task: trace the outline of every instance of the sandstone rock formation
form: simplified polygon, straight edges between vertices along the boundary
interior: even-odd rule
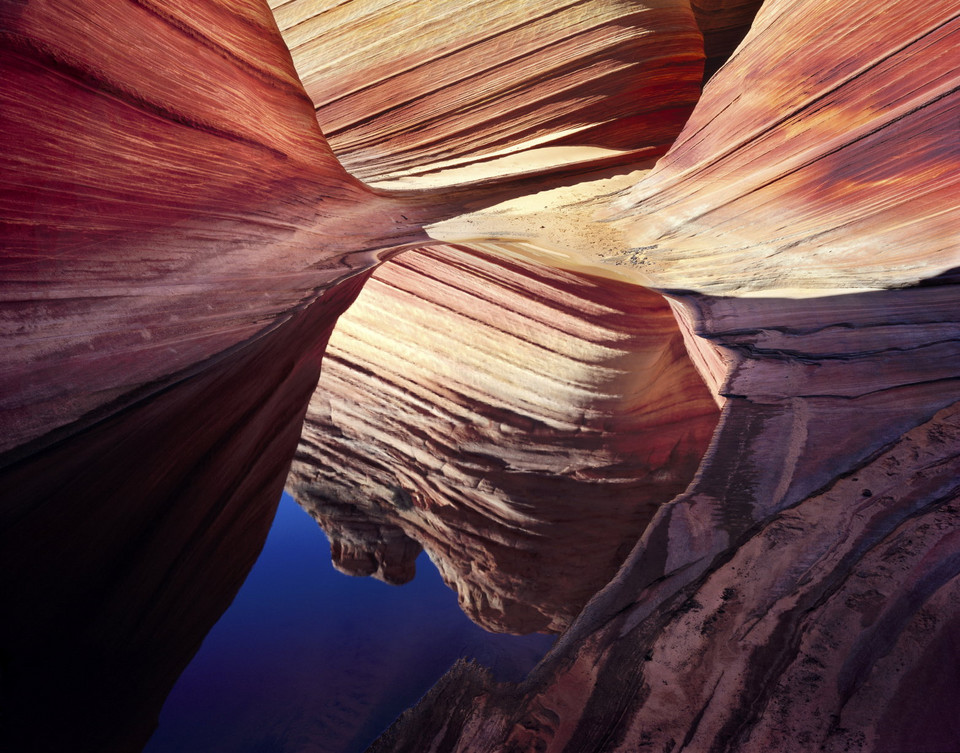
[[[567,626],[589,597],[610,579],[660,504],[682,491],[694,473],[716,424],[717,407],[688,358],[672,313],[661,296],[624,283],[495,257],[472,249],[440,246],[405,253],[377,269],[351,310],[341,318],[331,341],[288,487],[331,536],[336,562],[347,549],[355,562],[362,528],[370,553],[362,562],[394,563],[394,569],[408,573],[419,548],[410,551],[410,539],[421,543],[459,597],[466,614],[488,629],[507,632],[558,631]]]
[[[336,313],[344,308],[362,285],[362,278],[343,285],[273,333],[231,353],[149,399],[138,401],[95,424],[26,457],[5,456],[0,478],[0,591],[6,611],[1,625],[4,717],[0,726],[0,749],[15,751],[138,751],[147,742],[168,691],[245,579],[266,538],[298,438],[306,405],[317,381],[324,345]]]
[[[517,751],[770,750],[953,750],[958,738],[953,713],[956,697],[957,624],[956,601],[960,414],[955,404],[911,431],[836,483],[749,532],[703,579],[654,601],[640,589],[634,562],[627,565],[599,600],[618,592],[620,609],[595,622],[596,603],[581,616],[594,628],[585,634],[575,628],[522,685],[492,687],[477,670],[460,667],[421,704],[424,713],[407,713],[371,750]],[[672,542],[660,540],[660,554],[669,556]]]
[[[645,179],[614,201],[613,225],[630,249],[610,261],[669,294],[705,378],[726,397],[716,435],[690,488],[659,511],[619,573],[589,604],[534,674],[518,688],[496,687],[462,668],[432,697],[384,736],[374,750],[460,750],[560,751],[675,750],[943,750],[960,744],[946,708],[956,696],[955,682],[939,684],[937,662],[955,663],[957,619],[948,604],[960,570],[951,544],[956,535],[958,374],[957,207],[956,72],[943,56],[956,44],[958,18],[947,4],[933,5],[907,23],[893,24],[890,12],[836,5],[824,16],[802,2],[766,2],[744,44],[711,82],[674,148]],[[832,64],[837,39],[864,53]],[[917,689],[928,682],[944,690],[936,701],[921,701]]]
[[[703,65],[703,43],[688,0],[630,4],[613,0],[514,2],[510,0],[445,0],[389,2],[377,0],[319,5],[310,0],[270,1],[307,93],[317,107],[317,119],[335,151],[349,171],[367,181],[416,186],[504,177],[506,173],[529,174],[562,167],[631,162],[662,154],[677,135],[698,97]]]
[[[360,286],[377,253],[410,233],[390,202],[377,198],[343,171],[324,142],[268,8],[255,3],[63,2],[4,3],[0,9],[0,140],[2,359],[0,378],[0,597],[3,603],[0,748],[21,751],[139,750],[149,736],[165,694],[242,582],[263,543],[290,462],[330,327]]]
[[[4,220],[2,281],[4,361],[0,376],[0,450],[8,450],[116,402],[127,402],[133,391],[156,383],[273,328],[324,288],[377,262],[373,250],[391,245],[386,237],[411,235],[395,204],[375,197],[342,169],[326,145],[268,9],[258,3],[236,4],[209,0],[191,8],[177,3],[121,2],[104,7],[79,0],[3,4],[2,9],[2,131],[0,207]]]
[[[956,48],[960,18],[947,0],[909,8],[889,0],[867,6],[827,0],[766,0],[741,45],[714,75],[757,7],[734,2],[422,3],[285,3],[274,8],[292,57],[268,8],[260,3],[33,1],[0,6],[3,363],[0,369],[0,595],[3,601],[3,744],[17,750],[134,750],[143,742],[165,692],[238,586],[261,544],[311,401],[293,482],[332,532],[338,565],[397,583],[409,577],[418,546],[428,548],[475,618],[497,629],[564,629],[555,649],[521,685],[498,685],[473,667],[460,666],[375,745],[375,750],[608,752],[622,750],[928,750],[960,747],[955,721],[958,618],[956,610],[960,377]],[[646,175],[536,193],[551,179],[660,154],[673,147]],[[409,248],[379,270],[333,340],[322,390],[312,396],[329,331],[376,265]],[[392,183],[393,193],[365,186],[355,176]],[[705,48],[708,84],[698,96]]]
[[[932,2],[920,13],[905,15],[893,0],[864,8],[807,0],[773,0],[764,4],[744,44],[708,86],[678,141],[649,176],[617,202],[631,257],[656,287],[693,290],[721,295],[759,294],[790,295],[789,290],[886,288],[914,284],[960,266],[955,208],[960,181],[956,168],[960,147],[956,135],[958,71],[952,60],[958,32],[955,3]]]

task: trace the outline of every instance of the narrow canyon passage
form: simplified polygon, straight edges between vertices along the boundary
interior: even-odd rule
[[[955,714],[958,625],[960,270],[960,76],[954,63],[960,28],[955,2],[851,4],[834,0],[466,2],[197,2],[42,0],[1,5],[0,336],[0,597],[9,614],[0,627],[1,746],[20,751],[138,751],[149,736],[164,697],[254,563],[285,485],[328,531],[339,569],[403,583],[422,546],[477,623],[500,632],[558,632],[555,647],[521,683],[498,682],[476,666],[459,665],[375,742],[372,751],[607,753],[632,751],[913,750],[960,748]]]

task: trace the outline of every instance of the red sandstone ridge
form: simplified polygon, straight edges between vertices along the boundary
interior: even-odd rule
[[[377,262],[373,251],[415,236],[392,203],[375,197],[341,168],[324,141],[269,10],[258,3],[201,2],[192,4],[121,2],[102,5],[66,0],[59,2],[5,3],[0,11],[3,147],[0,153],[3,256],[0,279],[5,357],[0,373],[0,450],[8,450],[115,402],[136,389],[156,383],[269,330],[329,286]]]
[[[420,185],[423,181],[462,182],[519,173],[534,173],[561,166],[628,162],[663,154],[675,137],[697,99],[703,66],[703,42],[687,0],[671,0],[649,4],[600,0],[549,2],[514,2],[510,0],[444,0],[391,2],[365,0],[322,7],[306,0],[272,1],[272,7],[306,90],[317,108],[317,119],[338,156],[351,172],[365,180]]]
[[[494,631],[563,630],[591,595],[609,580],[658,507],[688,485],[716,423],[716,405],[689,360],[671,311],[660,296],[625,283],[495,257],[466,248],[438,247],[407,252],[378,269],[351,310],[341,318],[327,352],[323,374],[311,404],[288,488],[318,519],[333,541],[335,562],[348,550],[355,562],[359,531],[365,531],[369,554],[360,560],[403,571],[419,549],[410,550],[409,539],[423,545],[474,621]],[[395,540],[398,529],[407,534],[407,546]]]
[[[0,5],[0,220],[0,337],[0,600],[3,604],[0,749],[22,751],[137,751],[146,743],[168,690],[239,587],[263,544],[289,465],[329,331],[383,250],[421,234],[406,225],[393,202],[377,198],[343,170],[326,145],[269,11],[259,3],[64,2]]]
[[[958,12],[944,0],[906,9],[890,0],[868,6],[826,0],[767,0],[745,39],[697,98],[704,47],[715,66],[754,11],[735,2],[577,3],[340,3],[321,13],[298,1],[276,7],[292,58],[267,7],[255,2],[6,3],[2,6],[2,295],[4,360],[0,370],[0,471],[4,686],[4,742],[14,748],[132,750],[146,737],[163,692],[231,597],[258,550],[311,400],[293,483],[331,531],[340,567],[402,582],[422,542],[478,621],[499,629],[564,629],[555,649],[522,684],[502,685],[461,666],[377,743],[374,750],[606,753],[617,751],[921,750],[960,748],[956,725],[960,352],[958,292]],[[539,194],[546,172],[586,170],[667,150],[652,171]],[[424,178],[459,187],[457,205],[441,191],[378,194],[342,169],[317,127],[318,116],[342,159],[364,179]],[[324,391],[313,392],[328,332],[372,267],[401,248],[419,247],[382,268],[333,341]],[[514,202],[493,203],[507,183]]]

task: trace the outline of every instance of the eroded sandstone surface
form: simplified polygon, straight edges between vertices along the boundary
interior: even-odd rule
[[[589,598],[610,579],[661,503],[683,490],[691,479],[715,427],[718,408],[688,357],[672,312],[661,296],[624,283],[497,257],[466,248],[437,247],[407,252],[378,268],[350,312],[341,317],[329,347],[287,487],[332,538],[334,558],[342,567],[412,575],[412,561],[422,544],[459,597],[465,612],[489,630],[515,632],[558,631],[567,626]]]
[[[164,694],[232,596],[257,554],[295,451],[289,483],[330,533],[341,569],[403,583],[424,546],[474,618],[493,629],[563,631],[553,651],[522,684],[496,684],[478,668],[461,664],[374,745],[375,751],[604,751],[937,750],[957,748],[957,479],[960,352],[957,11],[951,2],[855,4],[818,0],[512,3],[332,3],[122,2],[9,2],[0,9],[3,364],[0,369],[3,645],[4,741],[18,750],[136,750],[148,734]]]

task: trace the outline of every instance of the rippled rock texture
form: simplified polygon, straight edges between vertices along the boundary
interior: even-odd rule
[[[0,10],[4,149],[0,150],[0,211],[3,217],[2,306],[4,361],[0,373],[0,450],[8,450],[129,397],[132,391],[155,384],[276,326],[322,289],[374,263],[371,252],[404,221],[344,171],[326,145],[268,9],[260,4],[117,2],[108,6],[67,0],[56,2],[5,3]]]
[[[659,506],[684,489],[691,479],[716,425],[717,406],[688,358],[672,312],[661,296],[625,283],[493,257],[477,250],[444,246],[407,252],[377,270],[352,309],[340,319],[325,358],[321,380],[311,404],[289,487],[296,498],[316,516],[332,539],[335,562],[348,551],[355,562],[359,529],[368,536],[367,568],[408,573],[421,543],[458,595],[466,613],[491,631],[558,631],[567,626],[589,597],[610,579]]]
[[[813,0],[770,0],[764,4],[744,44],[709,84],[677,143],[649,176],[617,203],[634,263],[640,265],[655,286],[730,295],[788,290],[885,288],[913,284],[959,267],[956,197],[960,189],[960,148],[956,137],[958,72],[952,60],[960,24],[954,2],[928,3],[920,13],[901,14],[902,6],[894,1],[857,8]]]
[[[329,530],[340,569],[403,583],[421,546],[429,551],[471,615],[492,629],[563,631],[554,650],[521,685],[496,685],[480,670],[462,664],[374,745],[376,751],[607,751],[936,750],[960,748],[956,720],[960,356],[957,11],[951,2],[857,4],[818,0],[623,3],[613,0],[550,3],[344,2],[259,3],[34,1],[2,5],[0,203],[2,213],[0,431],[4,726],[0,740],[14,750],[135,750],[148,733],[162,697],[253,563],[295,451],[291,487]],[[540,194],[548,182],[665,154],[624,186],[598,180],[566,194]],[[372,273],[367,287],[331,337],[333,324]],[[319,390],[314,391],[328,335],[331,343]]]
[[[691,486],[661,508],[620,571],[581,613],[537,670],[519,687],[498,686],[462,667],[373,746],[375,750],[588,751],[951,750],[960,744],[952,714],[957,682],[943,679],[960,657],[954,596],[960,564],[954,548],[957,531],[960,379],[957,265],[957,73],[944,56],[959,38],[955,9],[936,3],[904,23],[893,22],[891,10],[768,1],[733,59],[712,78],[677,144],[644,179],[612,202],[610,215],[630,250],[609,261],[669,295],[700,371],[725,399],[716,434]]]
[[[662,154],[673,141],[697,100],[703,67],[703,42],[687,0],[640,3],[595,0],[515,2],[511,0],[358,1],[320,5],[310,0],[272,1],[274,12],[306,90],[317,108],[317,120],[346,168],[366,181],[410,184],[500,178],[507,172],[534,173],[563,166],[635,161]]]
[[[4,3],[0,8],[0,139],[0,238],[0,319],[3,347],[0,381],[0,595],[3,604],[0,748],[12,751],[136,751],[146,742],[167,691],[240,585],[262,546],[289,466],[332,324],[361,286],[364,271],[391,234],[376,231],[391,213],[340,167],[324,141],[268,8],[257,3],[96,3],[66,2]]]

